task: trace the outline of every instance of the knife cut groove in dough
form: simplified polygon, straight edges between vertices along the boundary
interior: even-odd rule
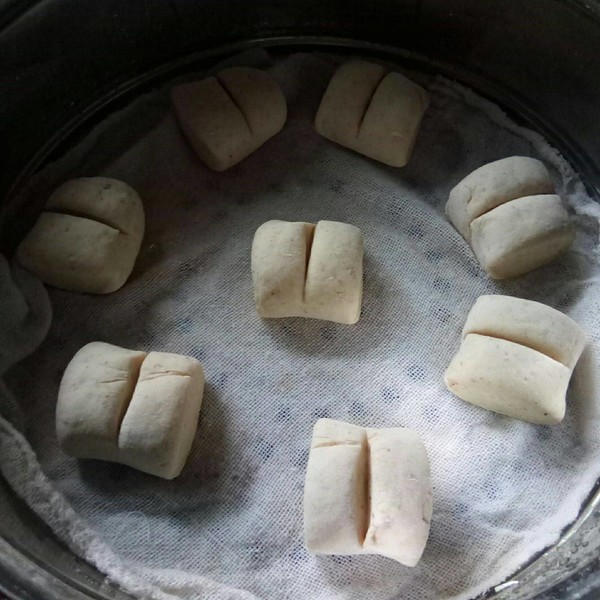
[[[363,110],[359,120],[356,132],[357,139],[360,135],[363,124],[366,116],[372,104],[373,99],[380,85],[383,80],[387,75],[387,71],[383,71],[378,80],[374,84],[369,94],[365,104],[364,110]]]
[[[223,78],[222,78],[218,72],[215,76],[217,82],[221,87],[225,93],[229,98],[234,106],[235,106],[242,116],[245,122],[249,132],[253,135],[255,135],[247,115],[238,99],[235,96],[231,89],[227,85]]]
[[[118,227],[116,227],[114,223],[109,222],[105,219],[100,218],[87,214],[82,211],[77,211],[69,209],[45,208],[42,212],[74,217],[88,221],[99,223],[121,235],[128,235],[127,233]]]
[[[311,448],[319,448],[339,446],[361,446],[362,444],[361,442],[347,441],[341,441],[331,440],[327,442],[313,444]]]
[[[182,372],[173,370],[168,370],[170,371],[157,372],[150,375],[145,375],[144,380],[146,381],[158,378],[166,377],[170,376],[181,377],[190,377],[189,373]]]
[[[122,411],[119,416],[117,430],[117,440],[115,440],[115,444],[118,439],[118,435],[120,432],[123,421],[133,397],[134,392],[139,380],[141,369],[143,364],[147,357],[147,355],[140,362],[135,364],[131,370],[131,393],[126,397],[122,407]]]
[[[359,542],[363,546],[370,526],[371,514],[371,499],[372,493],[371,470],[371,450],[367,434],[365,436],[362,444],[363,450],[361,457],[364,462],[364,491],[363,489],[364,505],[363,518],[359,525]]]
[[[306,238],[306,242],[305,269],[303,278],[302,295],[302,301],[304,302],[306,298],[306,284],[313,244],[316,228],[314,224],[308,233]]]
[[[121,383],[126,381],[126,378],[124,377],[122,378],[117,378],[105,380],[99,380],[98,383],[101,384]]]

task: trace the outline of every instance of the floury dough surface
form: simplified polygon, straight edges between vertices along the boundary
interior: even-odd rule
[[[263,318],[304,317],[325,320],[346,324],[355,324],[360,317],[362,300],[363,272],[363,241],[360,229],[350,224],[328,221],[319,221],[316,225],[302,222],[293,223],[274,220],[261,225],[254,236],[251,257],[251,267],[257,311]]]
[[[42,195],[69,177],[100,174],[121,179],[135,188],[144,200],[148,228],[134,272],[123,290],[101,298],[50,290],[55,319],[43,346],[4,378],[23,408],[24,430],[49,480],[42,479],[23,439],[0,421],[1,468],[12,484],[72,548],[143,599],[182,599],[440,600],[473,597],[513,573],[523,562],[557,540],[561,531],[576,515],[600,473],[600,394],[593,382],[600,342],[600,271],[597,252],[599,207],[587,198],[572,171],[540,137],[515,126],[495,107],[453,84],[406,73],[432,94],[410,162],[404,169],[389,168],[332,144],[314,133],[314,114],[337,61],[329,56],[301,54],[288,57],[269,69],[286,93],[290,115],[283,131],[227,173],[215,173],[205,168],[181,137],[169,108],[168,90],[143,98],[93,131],[83,147],[42,173],[34,183]],[[54,432],[54,410],[61,373],[78,348],[95,339],[125,347],[188,354],[203,362],[207,376],[201,419],[188,462],[177,481],[163,481],[120,465],[77,461],[60,452]],[[430,456],[434,501],[430,537],[421,561],[413,570],[380,556],[310,556],[303,545],[302,496],[312,426],[322,416],[370,427],[407,427],[418,432]],[[485,293],[510,294],[543,302],[568,314],[587,332],[589,344],[573,375],[564,422],[554,427],[535,426],[499,416],[455,398],[444,386],[443,373],[459,347],[461,330],[476,298]],[[571,251],[554,262],[514,281],[498,283],[486,277],[467,244],[447,220],[443,209],[451,187],[480,165],[510,155],[536,156],[550,168],[559,192],[576,214],[577,238]],[[355,224],[362,230],[365,244],[363,313],[357,325],[350,327],[306,319],[260,320],[254,306],[250,268],[251,241],[259,224],[271,219],[312,222],[325,219]],[[245,56],[246,64],[267,65],[268,56]]]
[[[304,525],[306,547],[315,554],[350,555],[365,553],[385,556],[411,567],[416,565],[424,550],[429,531],[432,505],[429,463],[426,450],[416,433],[405,428],[364,428],[331,419],[318,419],[313,430],[304,491]]]

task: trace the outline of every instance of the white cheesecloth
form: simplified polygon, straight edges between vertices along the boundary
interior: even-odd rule
[[[410,74],[430,89],[431,99],[410,164],[401,170],[387,167],[325,141],[314,132],[311,121],[337,60],[328,55],[294,54],[268,67],[288,96],[289,114],[284,130],[241,164],[221,174],[208,171],[186,145],[170,112],[166,89],[142,97],[98,126],[80,146],[36,176],[24,196],[42,205],[51,189],[70,177],[102,175],[121,179],[137,189],[146,207],[147,231],[135,270],[124,289],[102,297],[48,289],[54,315],[46,340],[31,354],[46,332],[51,316],[43,288],[31,277],[0,262],[0,375],[19,359],[2,377],[0,434],[0,468],[11,486],[69,546],[129,592],[148,599],[434,600],[472,597],[505,579],[534,554],[556,541],[562,529],[574,520],[600,472],[600,393],[594,381],[600,347],[600,272],[598,246],[600,211],[567,163],[539,135],[513,124],[498,108],[469,91],[443,79]],[[311,556],[303,545],[302,494],[312,425],[323,416],[371,427],[409,427],[420,433],[431,459],[434,506],[430,539],[420,564],[412,569],[378,556],[341,557]],[[168,482],[117,464],[72,459],[59,450],[54,429],[54,413],[61,374],[79,347],[96,339],[129,348],[186,353],[201,360],[208,376],[199,426],[189,460],[180,478]],[[502,293],[540,301],[567,313],[587,331],[590,343],[572,378],[565,422],[551,427],[531,425],[469,405],[447,392],[441,376],[459,346],[461,328],[475,299],[483,293]],[[467,245],[445,218],[443,210],[450,188],[479,165],[511,155],[538,156],[552,171],[558,191],[574,215],[578,233],[573,250],[551,264],[513,281],[495,282],[486,276]],[[364,303],[361,319],[355,327],[302,319],[261,320],[254,309],[249,254],[256,227],[271,218],[298,221],[338,220],[359,226],[365,239]],[[266,53],[250,52],[237,61],[265,66],[271,62]]]

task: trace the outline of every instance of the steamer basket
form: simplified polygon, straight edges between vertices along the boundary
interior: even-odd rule
[[[600,199],[600,70],[597,63],[600,46],[600,2],[596,0],[530,0],[525,4],[506,0],[430,0],[383,0],[359,1],[314,0],[222,0],[218,3],[177,1],[80,3],[74,0],[45,1],[7,0],[0,2],[0,192],[4,210],[0,222],[0,251],[10,253],[28,226],[11,208],[11,200],[31,174],[83,137],[93,125],[140,93],[182,72],[206,68],[218,60],[248,47],[265,46],[275,53],[315,49],[369,54],[431,73],[439,73],[467,85],[501,105],[514,118],[543,134],[579,171],[595,199]],[[130,597],[106,583],[103,574],[71,554],[0,478],[0,589],[9,599],[124,599]],[[600,493],[590,489],[589,501],[576,522],[563,534],[561,541],[485,596],[500,599],[600,599]]]

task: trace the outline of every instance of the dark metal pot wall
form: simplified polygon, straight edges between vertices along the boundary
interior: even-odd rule
[[[597,60],[600,49],[600,2],[596,0],[527,0],[360,0],[148,0],[144,2],[59,0],[36,2],[24,0],[0,0],[0,198],[4,195],[31,157],[62,127],[101,94],[146,71],[190,53],[243,40],[291,36],[313,36],[346,38],[394,46],[423,55],[455,72],[456,78],[487,82],[496,98],[505,93],[522,100],[538,114],[540,121],[555,124],[564,150],[582,158],[578,166],[592,186],[600,189],[598,178],[593,172],[593,164],[600,164],[600,120],[597,115],[600,98],[600,71]]]

